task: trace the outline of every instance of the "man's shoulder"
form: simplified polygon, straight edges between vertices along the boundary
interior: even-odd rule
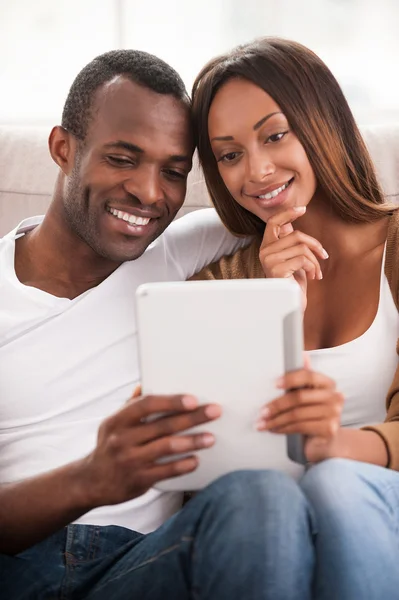
[[[167,237],[172,237],[177,235],[188,234],[194,231],[205,232],[211,233],[213,231],[218,230],[223,233],[227,231],[216,211],[214,208],[203,208],[188,213],[172,222],[171,224],[164,233]],[[232,235],[228,231],[228,235]]]
[[[170,278],[186,279],[200,270],[206,265],[218,260],[221,256],[230,254],[239,248],[248,244],[248,239],[237,237],[227,230],[214,209],[207,208],[194,211],[174,221],[163,234],[148,250],[158,257],[157,250],[162,250],[162,257],[168,266]]]
[[[17,237],[26,233],[34,228],[42,222],[44,218],[44,215],[35,216],[29,217],[20,222],[17,226],[4,236],[5,237],[0,238],[0,244],[2,240],[16,239]]]

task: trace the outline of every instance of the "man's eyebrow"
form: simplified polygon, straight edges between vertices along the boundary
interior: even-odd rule
[[[277,114],[284,114],[280,111],[275,111],[265,116],[261,119],[253,126],[253,130],[255,131],[261,127],[268,119]],[[214,137],[209,141],[233,141],[234,137],[230,135],[231,136],[220,136]]]
[[[120,140],[113,142],[111,142],[105,145],[105,148],[123,149],[133,153],[137,153],[144,154],[144,149],[134,144]],[[172,155],[168,158],[173,162],[182,162],[191,163],[191,157],[187,155]]]
[[[120,140],[113,142],[111,142],[105,145],[105,148],[110,148],[123,149],[135,153],[133,152],[140,153],[144,153],[144,150],[138,146],[134,144]]]

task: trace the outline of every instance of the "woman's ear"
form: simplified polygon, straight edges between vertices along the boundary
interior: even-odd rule
[[[50,153],[54,161],[66,175],[70,175],[75,163],[75,159],[77,144],[76,138],[61,126],[55,126],[51,131],[48,142]]]

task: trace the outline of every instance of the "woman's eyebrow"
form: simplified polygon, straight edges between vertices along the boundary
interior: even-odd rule
[[[284,114],[280,111],[275,111],[273,112],[268,114],[261,119],[253,126],[253,130],[255,131],[261,127],[268,119],[275,115],[280,114]],[[234,137],[230,135],[228,136],[218,136],[214,137],[210,140],[211,142],[216,141],[234,141]]]
[[[269,118],[277,114],[284,114],[280,111],[276,111],[271,113],[270,113],[261,119],[253,126],[253,130],[255,131],[261,127]]]

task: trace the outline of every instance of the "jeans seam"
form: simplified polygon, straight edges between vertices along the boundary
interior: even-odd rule
[[[65,543],[65,551],[64,555],[65,559],[65,565],[64,576],[62,581],[60,585],[60,600],[68,600],[69,593],[71,585],[71,576],[74,569],[75,560],[73,554],[68,551],[67,549],[72,546],[75,535],[74,525],[67,526],[67,531]]]
[[[92,534],[87,554],[88,559],[83,561],[78,561],[84,563],[95,559],[95,556],[98,549],[97,544],[99,538],[100,532],[100,528],[97,526],[95,526],[92,531]]]
[[[187,536],[182,536],[178,542],[166,548],[155,555],[147,559],[141,563],[125,570],[119,573],[112,578],[107,579],[105,583],[96,586],[96,592],[112,582],[120,579],[126,575],[152,563],[180,547],[182,543],[192,542],[194,538]]]
[[[394,519],[395,532],[398,536],[399,530],[399,525],[397,517],[397,513],[399,505],[398,496],[396,486],[394,486],[390,483],[387,483],[380,487],[382,487],[386,496],[384,500],[385,503],[388,504],[389,508],[391,514]]]

